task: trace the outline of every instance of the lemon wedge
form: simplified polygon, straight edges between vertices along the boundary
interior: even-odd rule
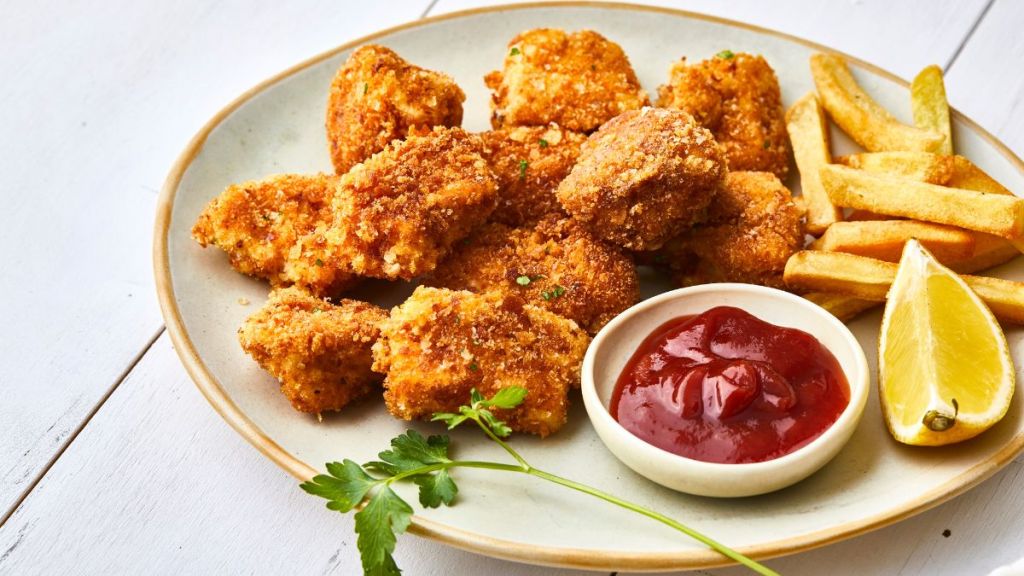
[[[885,421],[894,439],[905,444],[935,446],[958,442],[974,437],[997,423],[1007,413],[1013,393],[1015,373],[1005,336],[991,311],[958,275],[942,265],[915,239],[905,245],[895,279],[889,292],[882,322],[879,349],[879,393]]]

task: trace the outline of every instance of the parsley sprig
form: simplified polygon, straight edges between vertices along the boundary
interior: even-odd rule
[[[485,461],[452,460],[448,454],[450,438],[441,434],[425,437],[415,430],[409,430],[391,440],[391,448],[379,453],[380,460],[360,465],[350,459],[326,464],[327,474],[318,475],[300,486],[308,493],[328,499],[328,509],[346,513],[365,503],[353,518],[364,575],[397,576],[401,573],[393,557],[397,536],[408,529],[414,509],[390,488],[395,482],[411,481],[419,487],[419,503],[426,508],[452,505],[459,491],[449,472],[455,468],[476,468],[526,474],[587,494],[653,519],[691,537],[760,574],[779,576],[774,571],[666,516],[594,488],[535,468],[502,439],[511,435],[511,428],[495,416],[491,409],[512,409],[522,404],[527,392],[523,387],[510,386],[500,390],[487,400],[475,388],[471,392],[471,403],[460,407],[456,413],[435,413],[432,420],[444,422],[450,430],[466,422],[472,422],[512,457],[516,464]]]

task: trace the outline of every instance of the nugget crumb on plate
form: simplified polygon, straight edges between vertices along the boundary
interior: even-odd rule
[[[381,378],[371,370],[371,347],[380,332],[378,326],[388,315],[382,308],[357,300],[341,300],[333,304],[315,297],[297,287],[274,289],[264,307],[249,317],[238,332],[242,348],[281,383],[281,390],[297,411],[312,413],[339,410],[349,403],[378,389]]]
[[[634,71],[621,47],[594,31],[586,30],[568,33],[560,29],[535,29],[520,33],[509,42],[505,54],[503,71],[493,71],[485,77],[485,83],[492,92],[492,125],[496,128],[515,126],[542,126],[554,122],[569,130],[584,132],[592,131],[608,120],[625,111],[637,109],[649,103],[648,95],[641,87]]]
[[[458,128],[438,127],[422,135],[414,134],[401,141],[396,141],[344,175],[334,200],[334,219],[331,226],[323,232],[323,243],[310,249],[310,253],[328,267],[346,266],[358,276],[409,280],[432,271],[454,244],[487,219],[497,204],[497,184],[488,164],[481,156],[479,139]]]
[[[338,175],[382,149],[393,139],[404,138],[412,127],[457,126],[462,123],[464,94],[451,77],[446,74],[423,69],[407,62],[390,49],[377,45],[365,45],[354,51],[336,74],[331,86],[327,109],[326,125],[332,160]]]
[[[499,184],[499,199],[497,207],[491,216],[491,220],[514,226],[533,224],[548,213],[562,211],[554,192],[575,163],[582,143],[586,138],[583,134],[565,130],[553,124],[548,126],[518,127],[487,132],[481,134],[483,156],[489,163]]]
[[[804,212],[793,200],[790,192],[773,174],[764,172],[732,172],[727,175],[709,211],[707,220],[667,244],[660,253],[660,261],[667,265],[677,280],[684,286],[712,282],[743,282],[783,288],[782,274],[789,257],[803,247],[805,239]]]
[[[384,398],[388,409],[394,416],[407,420],[431,417],[434,412],[453,412],[468,401],[471,389],[475,388],[487,398],[507,386],[520,386],[528,390],[524,402],[513,410],[494,410],[513,430],[545,436],[558,430],[566,421],[569,389],[579,385],[581,363],[589,341],[588,335],[572,321],[526,303],[521,298],[494,293],[480,294],[421,286],[381,324],[380,338],[373,348],[374,370],[386,374]]]
[[[711,133],[698,125],[690,115],[681,111],[647,107],[640,110],[626,112],[605,124],[583,144],[578,161],[556,192],[558,199],[565,210],[598,237],[631,250],[654,250],[702,218],[715,193],[725,169],[720,150]]]
[[[205,207],[192,229],[192,235],[202,246],[215,245],[228,253],[232,266],[242,273],[269,280],[276,285],[290,283],[283,273],[289,252],[299,238],[315,229],[318,224],[331,221],[330,205],[339,178],[322,174],[310,175],[281,174],[260,180],[231,185]]]
[[[639,300],[639,280],[631,258],[615,247],[602,242],[568,217],[552,213],[532,228],[512,228],[496,223],[485,225],[459,245],[424,282],[429,285],[481,293],[491,291],[522,297],[527,302],[573,320],[593,335],[615,316]]]
[[[762,56],[726,51],[713,58],[691,65],[687,63],[685,58],[673,64],[670,70],[669,83],[659,87],[658,106],[683,110],[693,115],[700,124],[711,131],[723,149],[729,169],[736,171],[761,171],[774,173],[782,180],[789,172],[790,145],[786,128],[779,84],[773,69]]]

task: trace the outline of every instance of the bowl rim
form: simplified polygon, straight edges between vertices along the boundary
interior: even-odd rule
[[[622,312],[602,328],[593,339],[584,357],[581,387],[586,409],[591,419],[599,418],[609,431],[622,437],[631,450],[635,450],[648,457],[673,466],[675,470],[689,474],[744,475],[759,475],[796,465],[830,448],[837,438],[858,425],[866,405],[871,383],[870,370],[864,350],[848,327],[824,309],[810,301],[796,295],[778,289],[750,284],[721,282],[704,284],[672,290],[647,299]],[[836,420],[815,438],[803,446],[785,455],[764,461],[747,463],[719,463],[702,461],[677,454],[651,444],[633,434],[615,419],[597,391],[597,380],[594,374],[598,353],[611,334],[633,320],[635,316],[669,302],[714,292],[730,292],[740,294],[757,294],[784,302],[788,305],[804,308],[839,335],[852,354],[853,364],[856,373],[851,375],[841,366],[849,388],[849,401]],[[732,305],[758,317],[739,302]],[[605,443],[611,453],[618,458],[618,454]],[[803,328],[788,326],[806,332]],[[601,406],[599,411],[591,406]],[[835,357],[836,351],[829,350]]]

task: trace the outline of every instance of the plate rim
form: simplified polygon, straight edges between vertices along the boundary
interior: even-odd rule
[[[556,7],[608,9],[658,13],[725,25],[787,40],[821,52],[839,54],[853,64],[910,89],[907,80],[880,67],[821,44],[794,35],[743,22],[675,8],[593,0],[550,0],[480,7],[432,16],[389,27],[347,42],[295,64],[251,87],[214,114],[193,136],[171,166],[158,197],[152,251],[156,289],[167,332],[187,373],[216,412],[258,451],[299,480],[307,480],[319,472],[281,447],[241,411],[205,365],[187,332],[177,304],[170,269],[168,236],[173,205],[182,177],[202,149],[209,134],[233,112],[272,85],[351,48],[400,31],[486,13]],[[407,531],[464,550],[496,558],[539,565],[597,570],[657,571],[719,567],[735,563],[709,548],[670,552],[630,552],[534,545],[487,536],[415,515]],[[1020,434],[993,456],[904,505],[859,521],[847,522],[791,538],[736,549],[751,558],[766,559],[814,549],[894,524],[944,503],[989,478],[1024,451],[1024,434]],[[1024,162],[1007,146],[967,116],[951,107],[951,115],[965,124],[1024,174]]]

